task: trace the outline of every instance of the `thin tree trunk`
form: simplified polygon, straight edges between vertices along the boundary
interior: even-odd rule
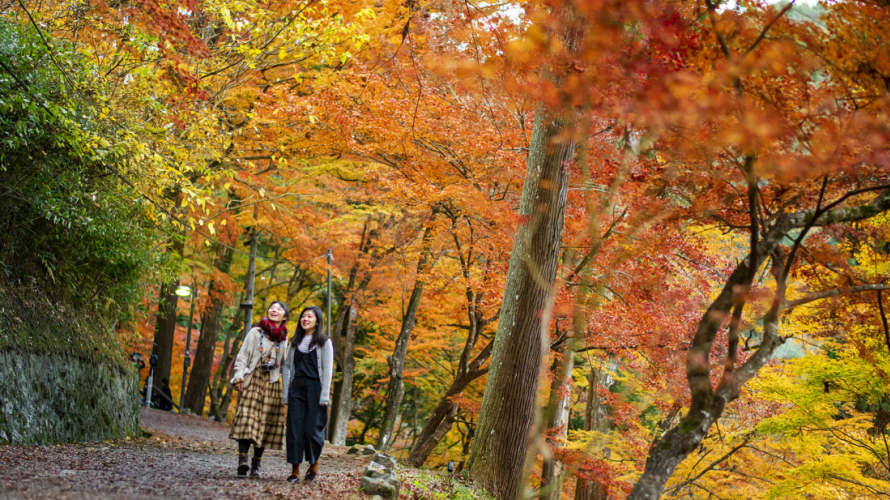
[[[472,478],[501,500],[514,500],[518,495],[529,444],[529,436],[534,420],[539,378],[546,342],[547,328],[563,228],[568,186],[568,163],[573,159],[575,111],[552,112],[542,102],[537,107],[520,207],[520,216],[525,220],[515,235],[489,374],[472,449],[468,464]],[[573,48],[581,31],[573,21],[571,33],[566,37],[567,45]]]
[[[161,388],[161,380],[170,376],[172,361],[172,353],[174,342],[177,311],[178,297],[175,293],[180,283],[180,277],[178,273],[175,278],[162,285],[160,292],[152,354],[159,356],[153,371],[153,385]],[[181,234],[174,237],[168,248],[168,252],[172,254],[174,259],[181,260],[184,250],[184,236]]]
[[[574,350],[570,348],[570,342],[563,342],[560,347],[560,351],[565,358],[561,360],[555,360],[552,369],[554,374],[550,390],[546,428],[553,432],[552,448],[562,448],[567,435],[569,415],[571,406],[572,372],[574,368]],[[561,496],[564,470],[561,463],[551,457],[545,457],[542,468],[542,487],[548,500],[559,500]]]
[[[215,373],[212,378],[209,389],[210,393],[210,407],[209,414],[216,417],[218,421],[223,421],[220,417],[219,411],[220,405],[223,395],[223,389],[226,384],[232,358],[231,354],[232,350],[232,344],[238,335],[238,319],[236,313],[233,318],[232,322],[227,330],[220,362]],[[238,303],[243,299],[243,293]]]
[[[608,432],[611,427],[611,422],[608,418],[611,412],[609,408],[603,402],[599,395],[599,388],[608,385],[609,376],[600,364],[592,364],[588,380],[587,405],[585,410],[584,431]],[[607,491],[598,483],[584,480],[580,476],[577,481],[575,493],[575,500],[604,500],[608,498]],[[604,454],[608,456],[609,450],[604,450]]]
[[[207,390],[211,375],[214,353],[216,347],[219,328],[220,316],[224,306],[224,297],[221,292],[220,285],[217,280],[211,280],[208,290],[209,305],[201,316],[201,330],[194,357],[195,361],[188,384],[183,406],[197,415],[202,415],[207,395]],[[224,274],[228,273],[232,263],[234,253],[233,249],[227,246],[219,246],[217,269]]]
[[[332,419],[332,426],[331,443],[340,446],[345,445],[347,434],[347,427],[352,408],[352,397],[354,377],[355,361],[353,353],[357,323],[357,306],[352,302],[348,307],[348,316],[345,326],[346,330],[343,357],[341,388],[336,401],[338,410]]]
[[[406,461],[410,466],[419,467],[423,465],[432,451],[450,431],[455,420],[458,407],[452,401],[453,397],[460,394],[473,380],[487,373],[488,369],[481,368],[491,354],[493,345],[490,341],[476,358],[471,361],[472,354],[482,333],[483,328],[495,320],[497,315],[488,320],[484,319],[482,308],[483,293],[477,292],[470,275],[475,258],[473,250],[474,234],[471,224],[467,223],[470,230],[470,245],[466,254],[456,231],[452,233],[465,281],[465,294],[467,299],[468,333],[460,358],[457,371],[451,385],[446,391],[418,434],[412,446],[412,450]],[[480,288],[485,289],[491,275],[485,273]],[[458,221],[453,219],[454,225]]]
[[[385,412],[377,447],[382,451],[387,451],[395,438],[393,434],[398,416],[399,409],[404,393],[404,387],[402,375],[407,352],[424,288],[427,272],[430,265],[430,259],[433,231],[433,223],[438,211],[434,210],[423,233],[421,254],[417,264],[415,284],[409,299],[408,305],[402,320],[402,324],[393,353],[387,359],[390,369]]]
[[[702,316],[687,353],[686,374],[691,396],[690,409],[676,426],[672,427],[651,450],[643,473],[628,496],[628,500],[656,500],[660,498],[666,484],[678,464],[700,445],[711,427],[721,416],[727,404],[739,397],[742,388],[770,359],[774,350],[785,341],[779,334],[779,324],[786,305],[784,286],[798,247],[812,227],[862,220],[890,210],[890,189],[885,189],[871,202],[858,206],[836,208],[832,205],[823,209],[817,206],[814,212],[785,213],[777,217],[761,238],[757,238],[760,221],[756,217],[756,193],[749,191],[752,235],[749,254],[737,266],[725,283],[720,293]],[[733,316],[729,330],[732,339],[733,321],[738,322],[736,309],[744,305],[745,297],[738,292],[749,289],[757,271],[768,256],[772,257],[773,273],[776,278],[777,286],[772,306],[763,319],[763,340],[757,349],[742,366],[736,368],[734,346],[730,347],[722,377],[715,390],[712,384],[709,358],[719,329],[724,326],[724,319]],[[795,228],[802,228],[788,257],[785,257],[779,245]],[[748,185],[756,186],[755,178]]]
[[[455,420],[458,405],[452,402],[452,398],[460,393],[475,379],[487,373],[488,369],[479,368],[489,357],[493,344],[489,343],[477,357],[469,364],[469,368],[462,377],[455,379],[425,423],[413,448],[406,462],[409,466],[419,467],[424,464],[432,451],[441,441],[450,430]]]
[[[352,398],[355,364],[354,349],[359,301],[362,293],[370,283],[373,269],[382,256],[372,254],[372,245],[378,231],[370,229],[370,222],[365,222],[359,249],[361,255],[370,256],[370,266],[364,273],[359,283],[355,284],[361,271],[360,259],[356,259],[351,269],[344,296],[344,302],[339,309],[332,339],[335,346],[335,356],[342,378],[335,387],[331,413],[331,443],[337,445],[345,445],[348,425],[352,409]]]

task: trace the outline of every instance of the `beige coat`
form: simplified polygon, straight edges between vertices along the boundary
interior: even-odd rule
[[[276,344],[263,335],[260,327],[254,327],[248,333],[235,360],[233,377],[230,382],[234,384],[242,381],[242,390],[246,389],[254,372],[258,367],[262,358],[259,348],[261,338],[265,354],[270,352],[274,356]],[[287,354],[288,343],[286,339],[280,343],[277,361],[277,366],[270,374],[270,384],[280,380],[282,367]]]

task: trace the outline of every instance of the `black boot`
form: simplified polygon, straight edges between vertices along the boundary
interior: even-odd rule
[[[247,453],[239,453],[238,458],[238,465],[237,472],[238,476],[246,476],[250,468],[248,464],[247,457]]]
[[[261,468],[260,469],[261,458],[254,456],[251,461],[250,472],[250,477],[262,477]]]

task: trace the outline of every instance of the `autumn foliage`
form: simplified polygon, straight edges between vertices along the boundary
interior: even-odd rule
[[[890,335],[887,316],[890,191],[890,5],[879,0],[819,3],[548,0],[518,3],[222,0],[113,2],[57,0],[0,4],[0,174],[6,238],[0,245],[0,290],[38,287],[106,322],[125,350],[149,352],[166,329],[171,333],[168,373],[176,402],[187,383],[186,409],[223,420],[235,410],[228,372],[240,346],[249,255],[255,251],[256,274],[251,322],[258,321],[270,300],[285,300],[294,312],[332,297],[331,330],[337,361],[331,423],[334,444],[374,443],[413,465],[440,468],[450,462],[497,496],[597,499],[726,498],[873,498],[889,495]],[[514,332],[503,322],[519,269],[525,290],[540,291],[542,306],[515,316],[541,326]],[[517,430],[510,475],[486,470],[506,438],[488,426],[493,422]],[[505,334],[534,344],[538,357],[518,374],[505,346]],[[557,244],[510,259],[523,240],[551,222]],[[497,397],[523,405],[524,413],[491,415]],[[195,291],[193,325],[188,324],[189,299],[170,295],[180,283]],[[527,184],[559,152],[555,175]],[[527,380],[514,389],[486,395],[486,388],[516,380]]]

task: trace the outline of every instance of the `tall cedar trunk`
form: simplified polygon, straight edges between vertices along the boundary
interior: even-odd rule
[[[175,293],[180,283],[180,278],[178,274],[174,279],[162,285],[160,292],[152,354],[158,356],[158,361],[153,370],[153,387],[161,387],[161,380],[170,376],[172,361],[172,353],[174,342],[177,311],[178,297]],[[184,249],[184,239],[178,234],[168,246],[168,251],[175,255],[174,259],[181,260]]]
[[[559,347],[564,359],[554,361],[552,369],[554,374],[550,390],[546,428],[554,432],[552,436],[554,440],[552,444],[553,448],[560,448],[564,446],[564,440],[567,434],[571,405],[572,373],[574,366],[574,350],[570,348],[570,342],[565,342]],[[546,498],[550,500],[557,500],[561,498],[563,468],[561,463],[551,457],[547,457],[543,462],[542,471],[542,488],[546,487]]]
[[[610,410],[602,401],[599,395],[599,389],[608,383],[609,376],[597,363],[591,366],[588,380],[587,405],[585,410],[584,431],[608,432],[611,427],[611,422],[608,418],[610,414]],[[607,492],[599,483],[586,481],[578,477],[575,493],[575,500],[604,500],[608,498]],[[605,455],[610,454],[605,449]]]
[[[537,392],[550,308],[564,222],[568,184],[568,165],[573,158],[576,115],[574,110],[551,110],[539,102],[536,112],[519,212],[523,222],[515,234],[488,378],[468,466],[472,477],[495,496],[503,500],[512,500],[517,497],[527,456],[530,431],[534,421]],[[575,51],[584,28],[581,17],[570,4],[562,7],[562,39],[568,50]],[[545,69],[544,79],[559,83],[560,77]]]
[[[207,395],[207,389],[210,378],[219,329],[220,317],[224,304],[224,296],[219,289],[220,285],[216,279],[210,281],[208,289],[209,305],[201,315],[201,330],[194,357],[195,361],[188,384],[183,405],[196,415],[202,415]],[[219,246],[217,267],[221,273],[227,274],[232,264],[234,252],[230,246]]]
[[[549,112],[542,103],[537,108],[519,214],[525,220],[515,235],[489,374],[469,464],[472,477],[497,497],[506,500],[516,499],[528,447],[529,433],[533,423],[543,349],[542,337],[547,331],[544,321],[548,318],[563,228],[568,186],[568,164],[573,157],[574,141],[570,139],[575,119]]]
[[[390,369],[385,412],[377,447],[380,451],[387,451],[391,445],[394,438],[393,433],[398,415],[399,408],[404,394],[404,385],[402,377],[403,370],[411,335],[416,321],[416,314],[420,304],[430,260],[430,255],[432,240],[433,223],[437,212],[434,210],[426,226],[422,239],[421,254],[417,264],[415,282],[403,319],[399,335],[397,339],[393,354],[387,358]]]
[[[343,362],[341,366],[342,374],[342,380],[340,384],[340,390],[334,402],[337,407],[336,415],[332,415],[331,428],[331,444],[341,446],[345,445],[347,434],[347,426],[351,413],[355,363],[354,354],[354,348],[358,310],[356,305],[353,303],[348,306],[347,316],[344,327],[345,331],[342,356]]]

